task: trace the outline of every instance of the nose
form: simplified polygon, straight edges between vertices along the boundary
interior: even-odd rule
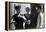
[[[20,13],[21,14],[27,14],[26,9],[25,11],[25,6],[23,9],[21,6]]]

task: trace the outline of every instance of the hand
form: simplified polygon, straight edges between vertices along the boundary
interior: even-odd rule
[[[27,24],[30,24],[31,22],[31,20],[27,20]]]

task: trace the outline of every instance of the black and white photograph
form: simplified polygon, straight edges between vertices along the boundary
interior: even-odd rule
[[[43,3],[34,3],[22,2],[5,2],[5,30],[16,30],[29,29],[43,29],[45,26],[45,18],[44,5]]]

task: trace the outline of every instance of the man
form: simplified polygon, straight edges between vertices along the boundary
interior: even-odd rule
[[[17,5],[19,6],[15,6],[15,10],[17,11],[17,14],[13,15],[12,19],[13,17],[13,21],[16,21],[14,23],[16,28],[14,29],[23,29],[23,23],[24,19],[21,17],[19,17],[20,13],[20,10],[21,6]]]
[[[31,20],[31,9],[28,7],[26,7],[26,12],[28,13],[24,15],[26,18],[27,19],[25,23],[25,29],[26,29],[30,28]]]
[[[37,19],[40,12],[39,9],[41,9],[41,6],[37,4],[34,4],[36,5],[32,6],[31,11],[32,12],[31,15],[31,22],[32,20],[31,25],[32,23],[31,27],[33,28],[36,28],[37,24]]]
[[[25,26],[26,29],[35,28],[36,28],[37,24],[37,20],[39,12],[39,11],[37,10],[42,8],[38,5],[33,5],[35,6],[31,6],[31,10],[30,9],[29,7],[26,8],[27,14],[25,14],[25,16],[27,20]],[[30,10],[31,12],[29,13]],[[36,7],[37,7],[37,8],[36,9]]]

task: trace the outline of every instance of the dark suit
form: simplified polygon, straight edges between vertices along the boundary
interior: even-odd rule
[[[22,29],[23,27],[23,23],[24,19],[20,17],[18,17],[18,14],[15,14],[13,17],[13,21],[16,21],[16,24],[15,22],[16,29]]]
[[[29,18],[26,17],[26,15],[24,16],[28,19],[26,20],[30,19],[31,21],[32,22],[28,25],[29,24],[25,24],[25,28],[28,29],[32,28],[36,28],[37,24],[37,19],[38,15],[37,11],[33,6],[31,9],[31,14]]]

